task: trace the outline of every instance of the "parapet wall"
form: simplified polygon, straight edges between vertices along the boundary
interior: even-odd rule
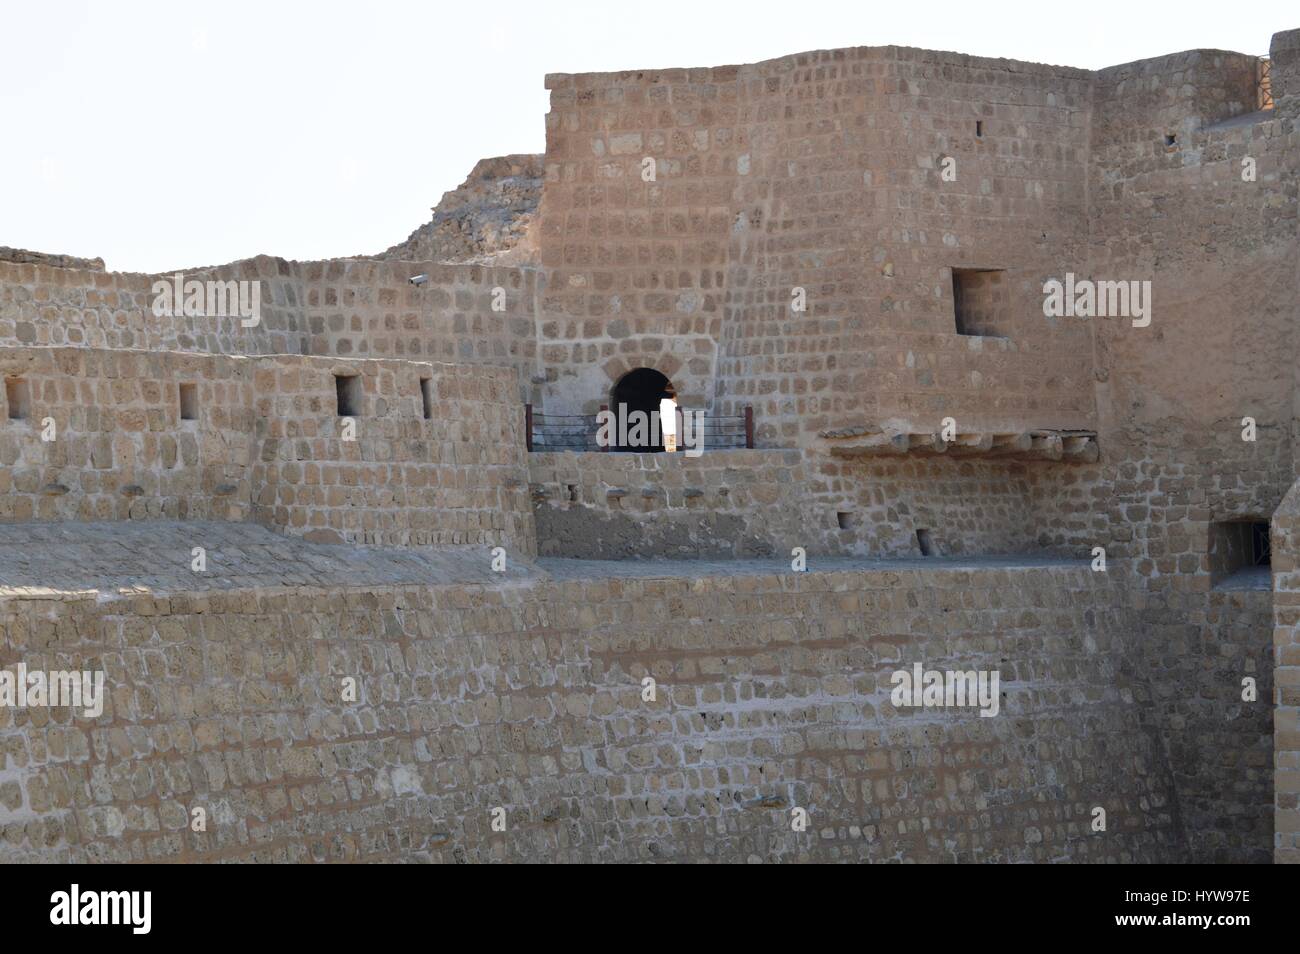
[[[81,596],[0,600],[6,664],[20,658],[32,669],[108,668],[109,708],[93,723],[63,710],[8,710],[0,730],[0,857],[7,861],[651,861],[1175,861],[1184,851],[1164,753],[1137,720],[1149,687],[1123,663],[1132,640],[1123,592],[1085,566],[926,570],[595,577],[556,565],[557,578],[509,586],[413,586],[155,594],[120,600]],[[893,670],[926,667],[1000,671],[999,715],[981,718],[977,709],[898,709],[889,701]],[[357,680],[357,702],[339,701],[347,677]],[[206,809],[207,831],[189,830],[195,807]],[[796,806],[808,810],[807,831],[791,830]],[[1106,809],[1106,832],[1091,830],[1096,807]],[[491,829],[496,808],[505,809],[506,834]],[[654,700],[642,701],[646,676],[657,683]]]
[[[751,450],[706,451],[696,458],[675,454],[580,453],[554,452],[529,454],[528,466],[541,555],[597,559],[622,559],[636,557],[710,558],[785,555],[796,545],[822,553],[823,528],[808,525],[811,516],[805,509],[806,475],[799,451]]]
[[[519,555],[535,553],[535,536],[528,497],[522,414],[513,370],[405,361],[276,356],[256,357],[66,348],[9,348],[0,350],[0,373],[7,385],[0,425],[0,520],[249,519],[290,532],[323,539],[378,544],[447,545],[506,545]],[[337,407],[336,375],[355,376],[359,397],[350,432]],[[192,387],[193,419],[183,419],[182,387]]]
[[[298,263],[263,256],[216,268],[179,270],[155,276],[0,261],[0,347],[48,346],[194,352],[231,355],[306,354],[408,359],[514,367],[519,376],[519,401],[526,401],[536,368],[534,313],[538,279],[534,270],[415,262],[335,261]],[[154,314],[155,281],[173,282],[178,273],[184,281],[259,282],[260,320],[247,326],[239,314],[186,316],[178,305],[175,314]],[[409,279],[423,273],[426,283],[413,286]]]

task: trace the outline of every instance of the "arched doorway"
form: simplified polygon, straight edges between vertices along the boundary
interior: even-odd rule
[[[674,388],[669,379],[657,370],[643,367],[628,372],[617,381],[612,391],[610,409],[617,414],[621,413],[621,405],[625,405],[627,415],[638,411],[645,414],[647,422],[660,412],[662,399],[676,397]],[[619,451],[640,452],[663,452],[663,426],[650,431],[649,444],[639,446],[625,446],[616,441],[611,449]]]

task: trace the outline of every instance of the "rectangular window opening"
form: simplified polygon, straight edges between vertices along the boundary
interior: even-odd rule
[[[952,279],[955,327],[958,334],[970,336],[1010,337],[1010,309],[1006,271],[999,269],[982,269],[952,268]]]
[[[193,383],[180,383],[179,388],[179,407],[181,420],[198,420],[198,398],[197,385]]]
[[[30,393],[28,381],[21,378],[5,378],[5,390],[8,418],[12,420],[24,420],[30,415]]]
[[[922,555],[927,556],[936,555],[937,551],[934,544],[929,529],[917,529],[916,534],[918,546]]]
[[[983,138],[983,121],[977,120],[975,124],[975,134],[976,138]]]
[[[839,529],[854,529],[857,525],[857,514],[853,512],[839,511],[836,516]]]
[[[432,382],[430,378],[422,378],[420,381],[420,387],[423,418],[427,420],[432,418]]]
[[[337,416],[342,417],[355,417],[360,416],[362,398],[361,379],[359,375],[335,375]]]
[[[1208,551],[1212,585],[1236,589],[1271,589],[1271,557],[1268,521],[1248,519],[1215,522],[1211,524]]]

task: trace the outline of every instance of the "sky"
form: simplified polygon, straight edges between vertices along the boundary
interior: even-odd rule
[[[1201,2],[1151,3],[1098,0],[1077,4],[915,1],[906,3],[735,0],[603,0],[595,2],[493,0],[489,3],[308,2],[80,2],[0,0],[0,245],[104,259],[110,270],[152,272],[217,264],[261,254],[304,260],[380,252],[424,223],[442,194],[460,184],[480,157],[544,151],[545,73],[742,64],[813,49],[896,44],[1094,69],[1198,47],[1266,55],[1272,32],[1300,26],[1283,8]]]

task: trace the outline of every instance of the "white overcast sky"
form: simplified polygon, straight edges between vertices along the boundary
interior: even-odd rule
[[[116,2],[0,0],[0,245],[103,258],[111,270],[150,271],[221,263],[263,253],[301,260],[377,252],[402,240],[425,220],[442,193],[459,185],[479,157],[543,151],[546,73],[737,64],[813,49],[894,44],[1094,68],[1200,47],[1266,55],[1271,32],[1300,26],[1300,15],[1283,4],[1109,2],[820,2],[816,0],[633,0],[436,3]]]

